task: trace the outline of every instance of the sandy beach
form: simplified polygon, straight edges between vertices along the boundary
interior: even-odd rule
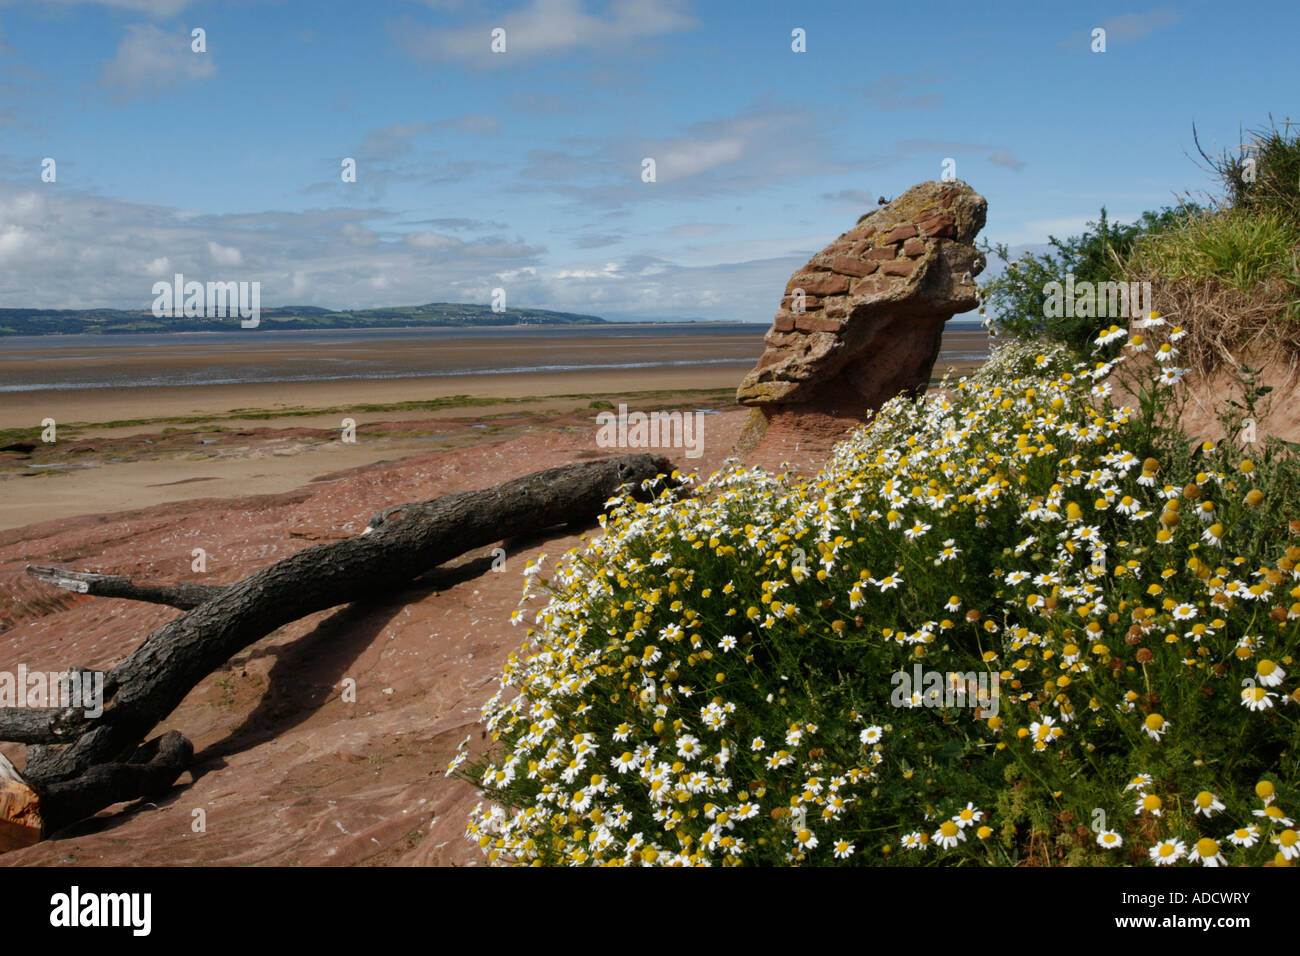
[[[278,341],[254,351],[195,340],[145,349],[119,337],[91,347],[5,356],[0,362],[0,381],[122,377],[121,387],[51,388],[4,392],[0,403],[0,529],[78,515],[98,514],[193,499],[283,493],[344,470],[482,442],[506,440],[539,431],[592,432],[601,402],[627,402],[630,408],[735,409],[734,389],[761,349],[761,329],[638,333],[634,328],[576,354],[569,335],[421,341],[379,342],[356,339],[323,347],[313,342]],[[436,368],[444,374],[404,377],[321,379],[313,381],[247,381],[236,384],[126,385],[187,369],[202,377],[235,369],[255,377],[289,369],[374,368],[382,362],[385,370]],[[951,366],[968,371],[988,346],[983,331],[953,328],[946,334],[935,377]],[[56,444],[42,442],[40,422],[51,417],[57,424]],[[511,371],[525,366],[578,364],[586,366],[558,371]],[[344,419],[355,421],[355,443],[342,440]]]

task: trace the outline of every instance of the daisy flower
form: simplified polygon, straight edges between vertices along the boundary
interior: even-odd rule
[[[1055,720],[1049,716],[1044,716],[1041,722],[1036,721],[1032,723],[1029,729],[1036,750],[1044,750],[1049,742],[1054,738],[1063,735],[1061,728],[1053,727]]]
[[[1293,860],[1300,856],[1300,831],[1292,829],[1286,829],[1269,837],[1273,844],[1278,846],[1281,853],[1286,860]]]
[[[961,827],[951,819],[941,824],[934,834],[932,839],[945,849],[951,849],[956,847],[958,843],[965,840],[965,835]]]
[[[638,762],[636,757],[630,752],[625,751],[619,757],[614,759],[613,763],[616,769],[621,773],[625,773],[635,768]]]
[[[1258,827],[1251,825],[1246,827],[1237,829],[1226,838],[1231,842],[1238,846],[1245,848],[1253,847],[1259,839],[1260,833]]]
[[[1270,659],[1263,659],[1258,662],[1256,669],[1258,678],[1261,684],[1270,687],[1279,686],[1288,673]]]
[[[701,754],[700,742],[698,738],[688,734],[685,734],[677,739],[677,753],[683,760],[692,760],[697,758]]]
[[[833,846],[833,853],[836,859],[848,859],[855,851],[855,844],[845,840],[840,840]]]
[[[1253,711],[1261,711],[1273,707],[1273,699],[1276,695],[1267,691],[1262,687],[1246,687],[1241,694],[1243,705]]]
[[[881,740],[883,736],[883,729],[877,725],[873,725],[864,729],[860,734],[860,740],[862,744],[870,746],[875,744]]]
[[[1149,787],[1152,782],[1152,777],[1148,774],[1141,774],[1134,777],[1125,788],[1125,792],[1135,789],[1141,791]]]
[[[983,816],[982,811],[977,810],[972,803],[968,802],[965,808],[960,811],[952,819],[960,828],[964,829],[982,820]]]
[[[879,589],[883,593],[896,588],[902,583],[903,579],[901,575],[896,574],[887,576],[879,581],[871,580]]]
[[[1185,845],[1182,841],[1171,839],[1152,846],[1149,851],[1149,855],[1152,861],[1159,865],[1171,865],[1183,856],[1186,850]]]
[[[1202,791],[1194,798],[1195,808],[1195,814],[1203,814],[1208,818],[1212,817],[1213,813],[1225,810],[1225,805],[1212,793],[1208,791]]]
[[[1099,347],[1104,346],[1125,337],[1125,331],[1116,325],[1112,325],[1104,331],[1094,340],[1094,344]]]
[[[1143,728],[1148,735],[1158,742],[1160,741],[1162,735],[1169,730],[1172,724],[1161,715],[1157,713],[1152,713],[1146,717],[1143,723]]]
[[[1212,867],[1226,866],[1227,862],[1221,852],[1219,843],[1214,839],[1207,837],[1197,841],[1190,855],[1190,859],[1201,862],[1203,866]]]
[[[1161,809],[1163,805],[1163,801],[1159,796],[1152,794],[1139,794],[1139,798],[1136,803],[1135,811],[1135,815],[1141,814],[1144,811],[1158,817],[1162,815]]]
[[[795,832],[795,840],[803,850],[811,850],[817,847],[819,842],[815,834],[810,830],[806,828],[802,828]]]
[[[918,831],[914,831],[901,837],[900,842],[905,849],[914,850],[912,849],[924,850],[927,844],[922,833]]]
[[[1122,846],[1123,840],[1116,830],[1102,830],[1097,837],[1097,842],[1100,847],[1107,849],[1116,849]]]
[[[1287,817],[1280,808],[1274,805],[1266,807],[1264,809],[1252,811],[1255,816],[1268,819],[1285,827],[1289,827],[1293,825],[1293,820]]]

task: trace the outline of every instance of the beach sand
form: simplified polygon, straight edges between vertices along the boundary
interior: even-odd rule
[[[199,498],[284,493],[336,472],[485,441],[499,441],[541,430],[593,432],[600,401],[646,410],[676,408],[735,409],[734,390],[760,348],[742,336],[719,336],[706,342],[678,340],[651,350],[636,336],[610,353],[613,362],[672,360],[682,357],[717,359],[719,364],[326,381],[26,391],[6,393],[0,401],[0,430],[15,451],[0,451],[0,529],[77,515],[99,514]],[[146,352],[113,342],[100,361],[120,362],[143,381],[179,360],[171,349]],[[965,358],[988,347],[984,332],[953,329],[947,333],[935,377],[952,364],[965,371],[978,363]],[[497,340],[495,359],[503,368],[562,357]],[[239,364],[245,357],[227,347],[180,359],[214,366]],[[308,349],[278,346],[278,361],[288,366],[320,356]],[[42,361],[65,367],[70,359],[31,357],[24,363],[24,375],[39,376]],[[43,444],[39,422],[50,417],[57,423],[57,444]],[[434,362],[430,345],[412,344],[410,360]],[[343,419],[356,422],[356,443],[341,441]],[[462,362],[443,348],[437,363]],[[482,362],[481,343],[472,343],[473,361]]]

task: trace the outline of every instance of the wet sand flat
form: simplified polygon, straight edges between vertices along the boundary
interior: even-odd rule
[[[73,516],[106,513],[198,499],[290,492],[329,474],[429,453],[542,433],[570,433],[577,442],[595,434],[597,410],[626,400],[631,408],[699,408],[743,417],[733,391],[761,349],[761,328],[753,342],[749,334],[709,336],[637,336],[568,358],[589,363],[595,355],[625,365],[635,356],[644,366],[483,374],[443,374],[418,377],[15,391],[0,394],[0,425],[6,441],[35,448],[0,453],[0,529]],[[175,370],[173,346],[154,351],[114,340],[98,355],[99,368],[126,369],[146,380],[160,369]],[[982,331],[949,330],[933,374],[938,378],[949,365],[966,372],[980,363],[987,341]],[[539,361],[539,351],[496,339],[493,361],[504,369]],[[200,372],[241,361],[239,352],[207,346],[183,359]],[[349,343],[343,350],[375,349],[391,362],[434,362],[432,347],[394,358],[392,343]],[[294,357],[317,364],[338,356],[295,345]],[[41,420],[56,421],[59,441],[52,446],[41,443]],[[484,343],[471,343],[446,361],[462,361],[473,352],[482,363]],[[356,422],[355,442],[340,441],[344,418]],[[82,362],[85,356],[40,358],[29,354],[29,362]],[[669,366],[689,347],[687,354],[699,364]],[[557,357],[563,343],[550,342],[547,358]]]
[[[122,379],[122,387],[94,388],[65,387],[0,392],[0,429],[35,428],[47,416],[59,423],[92,423],[205,415],[227,418],[236,409],[331,408],[367,404],[387,404],[464,395],[479,399],[707,388],[735,387],[761,351],[764,326],[741,333],[620,335],[617,339],[584,342],[573,335],[532,337],[527,343],[501,338],[443,341],[345,341],[322,347],[285,344],[236,348],[199,342],[147,348],[115,340],[86,349],[8,352],[0,339],[0,385],[63,378]],[[981,330],[949,328],[934,373],[939,376],[948,365],[977,365],[987,350],[987,335]],[[245,380],[230,384],[137,385],[177,371],[195,371],[200,379],[220,378],[224,370],[247,379],[307,373],[315,377],[285,381]],[[364,375],[368,364],[376,368],[375,377],[332,378],[331,368]],[[592,367],[520,372],[497,370],[579,364]]]

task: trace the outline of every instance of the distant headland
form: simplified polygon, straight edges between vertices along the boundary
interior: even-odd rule
[[[599,316],[526,308],[509,308],[498,312],[483,304],[431,303],[424,305],[337,311],[313,306],[289,306],[260,309],[261,327],[286,330],[440,327],[462,328],[516,326],[549,326],[609,324]],[[0,336],[66,334],[118,334],[175,332],[228,331],[239,328],[239,322],[224,318],[194,317],[158,317],[148,310],[87,309],[71,310],[0,308]]]

